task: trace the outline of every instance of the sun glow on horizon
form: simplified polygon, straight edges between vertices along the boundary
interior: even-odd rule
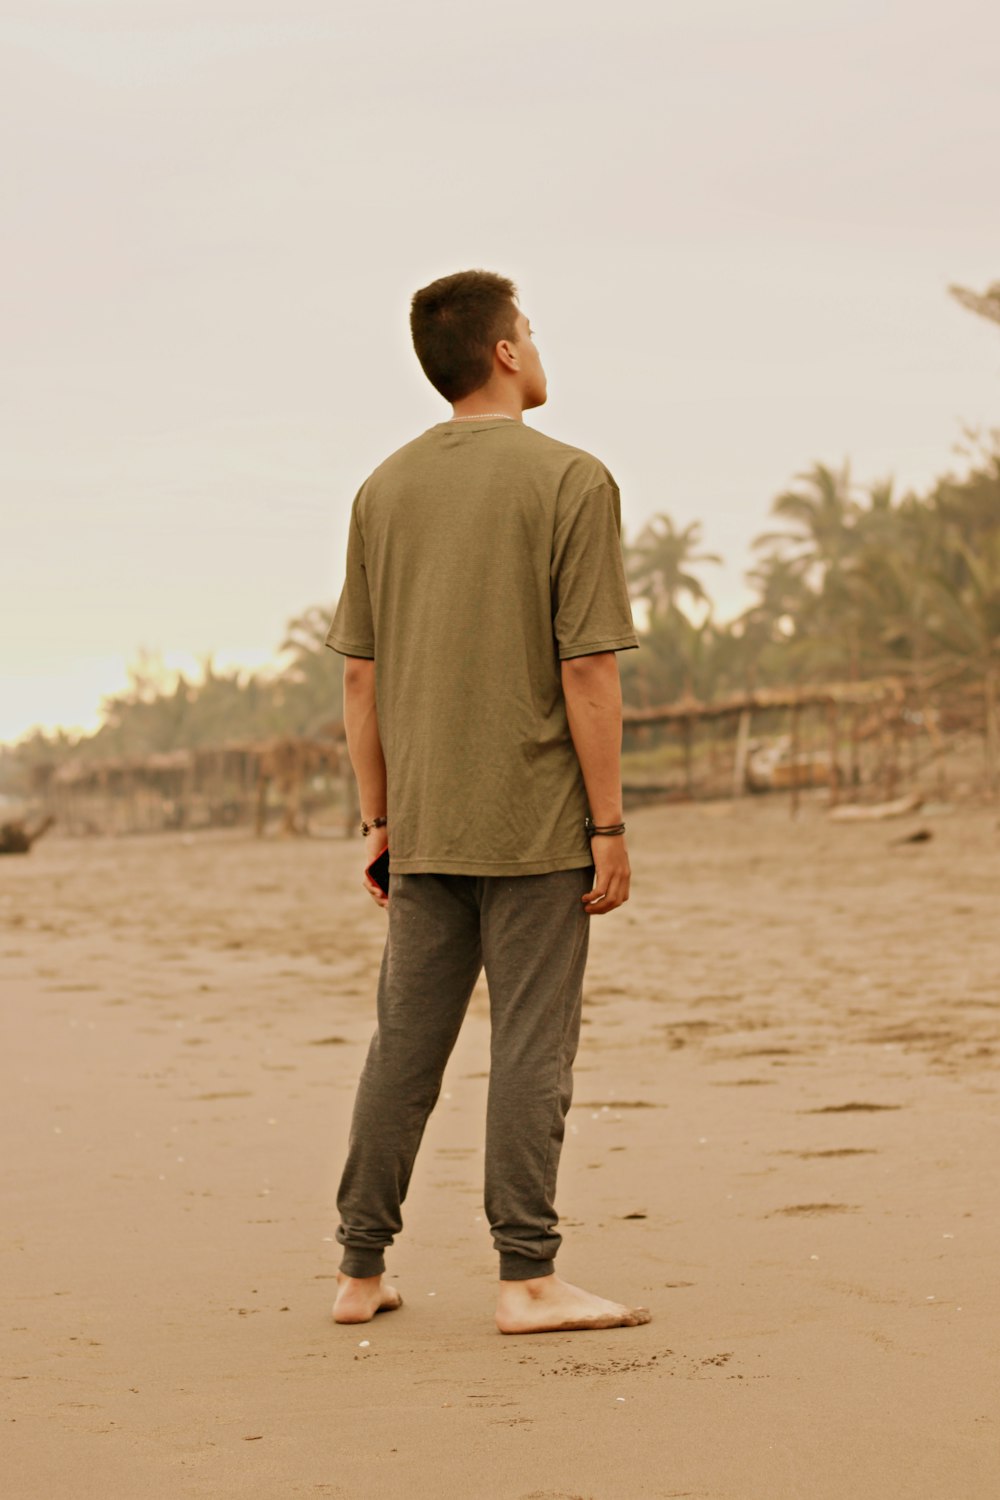
[[[18,715],[5,716],[0,707],[0,743],[12,746],[39,731],[51,736],[61,731],[77,739],[97,733],[105,719],[104,699],[125,695],[133,685],[133,672],[163,692],[173,690],[181,673],[192,686],[204,683],[207,652],[199,656],[185,651],[141,651],[130,660],[123,656],[85,656],[73,659],[73,664],[47,671],[34,670],[19,681]],[[282,654],[263,648],[246,647],[211,652],[211,666],[218,675],[238,671],[268,677],[283,670]]]

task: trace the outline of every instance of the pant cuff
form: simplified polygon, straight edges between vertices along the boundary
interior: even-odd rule
[[[385,1272],[385,1258],[382,1250],[372,1249],[346,1248],[339,1267],[342,1274],[359,1279],[363,1279],[380,1275]]]
[[[500,1280],[525,1280],[554,1274],[554,1259],[538,1260],[516,1253],[500,1252]]]

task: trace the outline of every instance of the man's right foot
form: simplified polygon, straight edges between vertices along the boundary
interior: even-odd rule
[[[652,1313],[644,1307],[633,1308],[596,1296],[553,1275],[517,1281],[501,1280],[499,1288],[496,1323],[500,1332],[507,1334],[593,1330],[638,1326],[651,1321]]]
[[[383,1285],[381,1276],[366,1278],[353,1278],[337,1272],[338,1287],[332,1313],[333,1320],[338,1323],[358,1323],[370,1321],[377,1313],[394,1310],[402,1305],[402,1297],[395,1287]]]

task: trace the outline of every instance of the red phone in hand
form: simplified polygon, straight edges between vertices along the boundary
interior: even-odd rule
[[[387,845],[380,853],[366,868],[366,873],[375,884],[388,896],[389,892],[389,850]]]

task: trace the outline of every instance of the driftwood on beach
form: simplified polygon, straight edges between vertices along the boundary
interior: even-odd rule
[[[34,829],[29,829],[25,820],[17,819],[8,820],[0,824],[0,855],[29,853],[32,847],[53,824],[57,820],[51,814],[42,818]]]
[[[891,801],[870,805],[845,804],[832,809],[829,815],[832,820],[840,822],[862,822],[881,821],[907,815],[920,809],[924,799],[918,794],[911,794]]]

